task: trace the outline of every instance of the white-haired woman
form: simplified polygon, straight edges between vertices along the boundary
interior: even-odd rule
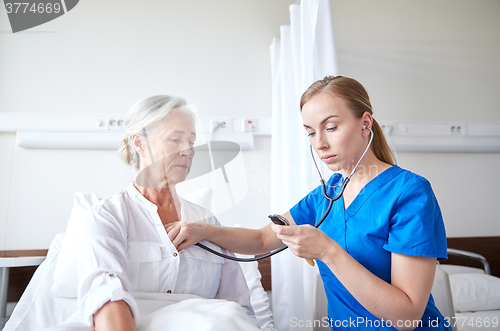
[[[138,316],[138,308],[132,292],[177,293],[187,293],[209,298],[220,298],[234,301],[241,305],[252,320],[257,325],[249,299],[249,291],[238,263],[222,259],[194,246],[179,252],[168,237],[165,226],[176,221],[196,222],[200,221],[215,225],[219,223],[209,211],[178,197],[174,186],[183,181],[189,173],[194,154],[194,144],[196,137],[194,115],[186,108],[184,99],[160,95],[147,98],[136,103],[128,112],[126,121],[127,134],[119,151],[123,160],[133,166],[137,175],[136,180],[126,189],[92,207],[88,214],[87,243],[80,256],[79,268],[79,309],[88,327],[95,326],[96,330],[135,330],[134,318]],[[214,249],[224,251],[213,244],[204,242]]]

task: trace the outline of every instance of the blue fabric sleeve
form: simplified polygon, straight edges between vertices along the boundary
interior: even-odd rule
[[[443,260],[447,259],[447,246],[445,229],[440,209],[437,201],[430,184],[427,180],[422,177],[417,177],[413,182],[406,185],[404,190],[394,206],[390,223],[388,242],[384,245],[384,249],[391,252],[408,255],[419,256],[435,257],[439,260]]]
[[[293,207],[290,209],[290,213],[293,219],[297,225],[308,224],[315,226],[317,215],[317,211],[319,208],[320,198],[324,198],[321,191],[321,185],[314,190],[309,193]]]

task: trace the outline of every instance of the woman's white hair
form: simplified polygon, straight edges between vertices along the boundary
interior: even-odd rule
[[[144,142],[146,138],[155,134],[169,114],[174,110],[179,111],[189,116],[195,123],[195,117],[193,113],[185,108],[181,108],[186,105],[186,101],[182,98],[165,95],[156,95],[141,100],[135,103],[129,110],[126,116],[126,135],[122,140],[122,144],[118,151],[122,160],[128,165],[132,165],[135,171],[138,171],[140,167],[140,157],[133,144],[133,136],[139,136]]]

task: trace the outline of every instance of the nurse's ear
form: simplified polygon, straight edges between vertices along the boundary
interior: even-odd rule
[[[371,129],[373,125],[373,118],[370,113],[366,112],[365,112],[362,117],[362,126],[363,124],[362,131],[362,135],[364,138],[369,136],[370,132],[371,131],[367,129],[369,128]]]

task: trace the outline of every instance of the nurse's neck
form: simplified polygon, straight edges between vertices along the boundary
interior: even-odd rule
[[[390,164],[385,163],[381,161],[375,156],[370,149],[360,163],[356,171],[351,178],[350,182],[346,189],[350,187],[357,187],[361,188],[391,166]],[[344,179],[351,173],[355,166],[357,161],[352,163],[348,168],[340,170]]]

